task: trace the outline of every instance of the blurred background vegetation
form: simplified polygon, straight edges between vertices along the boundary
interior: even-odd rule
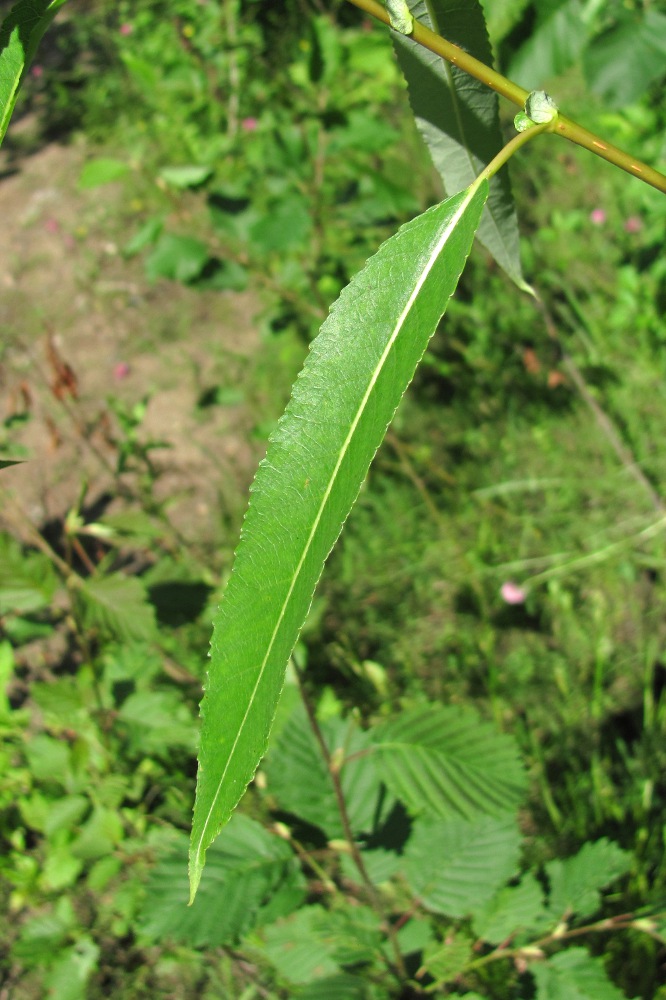
[[[252,471],[313,337],[335,296],[384,238],[443,194],[414,126],[388,34],[344,2],[231,0],[118,3],[89,0],[66,6],[41,45],[2,154],[4,302],[0,307],[1,458],[26,462],[3,471],[0,516],[0,838],[0,995],[15,998],[296,996],[275,963],[195,934],[165,936],[150,911],[147,874],[189,826],[195,779],[196,719],[212,613],[230,568]],[[521,821],[532,860],[567,855],[591,838],[610,836],[634,855],[634,867],[613,898],[614,913],[658,905],[664,898],[666,619],[664,612],[666,437],[666,199],[580,150],[546,136],[511,162],[526,274],[543,300],[538,309],[476,249],[329,564],[297,652],[324,713],[380,718],[413,697],[469,705],[518,738],[532,787]],[[546,86],[569,116],[656,166],[664,163],[666,16],[648,2],[508,1],[486,5],[498,67],[528,88]],[[611,972],[631,996],[666,997],[661,945],[629,934],[609,944]],[[246,809],[264,819],[271,805],[256,788]],[[492,997],[518,996],[515,984],[485,984]],[[501,107],[507,135],[516,109]]]

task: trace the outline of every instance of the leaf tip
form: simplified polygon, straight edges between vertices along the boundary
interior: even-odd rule
[[[200,882],[205,862],[205,854],[201,857],[199,849],[190,851],[189,874],[189,895],[188,906],[192,906],[194,902]]]

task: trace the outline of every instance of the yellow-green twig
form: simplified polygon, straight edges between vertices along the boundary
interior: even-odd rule
[[[460,68],[518,106],[523,107],[530,92],[511,81],[416,20],[410,38],[439,55],[448,62]],[[563,115],[559,115],[556,126],[552,131],[557,134],[609,161],[621,169],[661,191],[666,193],[666,177],[655,169],[626,153]],[[376,0],[348,0],[352,4],[385,24],[390,25],[389,16],[385,8]]]

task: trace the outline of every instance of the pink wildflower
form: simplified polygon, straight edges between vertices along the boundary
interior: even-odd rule
[[[512,581],[507,581],[502,584],[500,592],[503,599],[507,604],[516,605],[524,603],[526,599],[527,595],[526,591]]]
[[[639,233],[643,228],[643,224],[641,219],[636,216],[629,216],[624,223],[624,230],[628,233]]]
[[[57,234],[60,230],[60,226],[58,220],[52,217],[48,217],[44,222],[43,226],[46,232],[50,234]]]
[[[43,76],[44,72],[43,66],[36,64],[31,67],[30,72],[31,76],[35,79],[39,79]]]
[[[604,224],[606,220],[606,212],[601,208],[595,208],[590,214],[589,218],[592,223],[600,226]]]
[[[113,374],[115,381],[121,381],[125,379],[129,376],[130,372],[130,365],[126,362],[118,362],[114,367]]]
[[[133,29],[132,25],[128,23],[122,23],[119,28],[119,33],[123,36],[128,36],[132,33]]]
[[[253,117],[245,117],[241,122],[241,127],[243,131],[248,132],[252,132],[256,130],[258,126],[258,122],[257,118]]]

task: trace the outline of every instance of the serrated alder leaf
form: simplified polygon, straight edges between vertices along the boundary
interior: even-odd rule
[[[151,941],[170,939],[196,947],[214,947],[235,942],[254,927],[262,926],[290,913],[302,904],[306,888],[297,860],[288,844],[248,817],[238,814],[226,828],[211,852],[208,863],[208,877],[194,905],[187,909],[187,883],[184,873],[184,864],[187,848],[184,839],[158,862],[148,880],[145,900],[139,919],[139,930]]]
[[[474,956],[472,950],[473,942],[467,937],[462,934],[455,934],[446,940],[433,942],[426,948],[423,956],[421,968],[425,971],[435,980],[436,984],[440,986],[455,979],[464,969]]]
[[[84,624],[89,627],[123,640],[149,640],[154,638],[156,627],[154,608],[148,603],[144,587],[137,578],[127,577],[120,573],[115,573],[108,576],[81,581],[75,592]]]
[[[417,126],[447,192],[459,190],[469,184],[503,147],[504,143],[500,127],[497,95],[485,85],[403,34],[391,32],[399,64],[408,83],[410,102]],[[476,0],[407,0],[411,14],[422,23],[488,65],[492,65],[493,58],[481,4]],[[520,257],[518,224],[507,170],[503,169],[491,180],[489,197],[476,236],[519,288],[530,290],[523,278]]]
[[[543,889],[531,873],[527,873],[517,886],[506,886],[500,889],[474,917],[473,929],[480,939],[491,944],[498,944],[519,933],[542,925],[547,921],[552,922],[552,915],[546,910]]]
[[[429,973],[439,986],[451,982],[462,972],[465,967],[474,957],[472,950],[473,942],[463,934],[456,934],[444,941],[433,942],[426,950],[421,963],[421,968]]]
[[[457,707],[424,705],[408,710],[373,731],[378,772],[392,793],[404,803],[411,812],[447,817],[455,815],[470,819],[480,814],[501,815],[520,805],[526,789],[526,776],[513,738],[497,732],[491,724],[481,721],[474,711]]]
[[[557,859],[544,866],[550,889],[548,901],[549,910],[557,917],[574,914],[590,916],[600,908],[599,891],[629,871],[632,866],[632,855],[618,847],[614,842],[604,838],[593,843],[587,842],[577,854],[564,860]]]
[[[4,138],[14,108],[22,79],[34,55],[42,35],[65,0],[20,0],[11,9],[0,27],[0,144]]]
[[[327,911],[319,905],[304,906],[297,912],[265,929],[264,955],[285,979],[294,984],[304,984],[326,977],[333,976],[340,971],[335,955],[335,948],[329,939],[321,933],[321,925],[326,921]]]
[[[299,702],[275,744],[271,748],[266,764],[267,791],[275,798],[277,807],[321,829],[329,840],[344,838],[344,833],[331,776],[316,741],[303,706]],[[385,818],[395,801],[388,795],[376,772],[372,759],[364,754],[370,744],[369,737],[349,720],[334,718],[323,723],[321,727],[329,752],[336,756],[341,753],[353,759],[341,765],[340,778],[353,833],[373,833]]]
[[[329,946],[334,960],[344,967],[351,967],[369,963],[378,955],[385,935],[379,917],[370,906],[357,905],[339,910],[323,910],[313,925],[314,934]]]
[[[346,973],[342,973],[315,980],[297,991],[292,995],[298,1000],[365,1000],[368,996],[366,979]]]
[[[534,964],[531,968],[537,984],[536,1000],[625,1000],[625,995],[609,980],[602,959],[592,958],[584,948],[571,948],[559,953],[544,963]]]
[[[456,819],[446,821],[419,819],[404,851],[404,873],[410,888],[427,909],[453,918],[463,918],[483,908],[501,885],[507,882],[515,873],[518,865],[521,843],[521,836],[513,815],[504,818],[482,817],[473,822]]]
[[[82,934],[77,939],[76,945],[63,950],[45,977],[44,986],[47,996],[62,1000],[84,1000],[88,992],[87,987],[89,978],[97,970],[100,953],[99,946],[86,935]]]
[[[237,804],[264,753],[288,661],[305,618],[325,560],[338,537],[387,428],[455,288],[472,243],[488,190],[485,180],[425,212],[387,241],[341,294],[315,341],[257,474],[231,578],[215,621],[210,665],[201,712],[203,721],[190,859],[191,893],[196,892],[209,846]]]
[[[41,553],[26,551],[13,539],[5,535],[0,535],[0,615],[15,613],[31,613],[48,606],[52,600],[57,586],[57,580],[49,559]]]

